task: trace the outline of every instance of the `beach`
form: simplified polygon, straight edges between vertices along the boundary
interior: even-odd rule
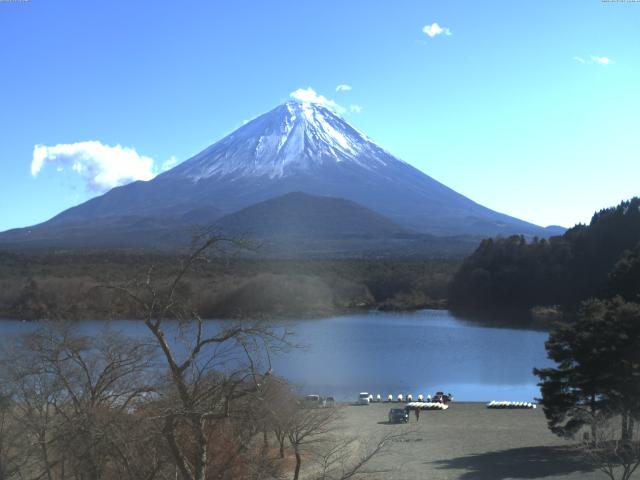
[[[409,424],[387,424],[388,409],[405,406],[397,403],[376,403],[366,406],[345,405],[342,409],[340,424],[340,434],[346,437],[357,436],[372,442],[390,432],[407,432],[405,437],[392,442],[388,450],[374,459],[367,469],[380,471],[365,477],[394,480],[415,479],[443,480],[448,479],[480,480],[521,479],[576,479],[586,480],[606,478],[603,474],[592,467],[575,450],[576,442],[566,441],[552,434],[547,428],[545,417],[541,409],[505,410],[487,409],[484,403],[451,402],[449,409],[444,411],[422,411],[418,423],[412,411]]]

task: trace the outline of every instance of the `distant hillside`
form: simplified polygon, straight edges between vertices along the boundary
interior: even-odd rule
[[[108,217],[99,217],[78,222],[59,222],[51,221],[36,227],[10,230],[0,234],[0,249],[12,251],[64,251],[89,252],[109,250],[130,251],[167,251],[184,249],[189,245],[194,225],[203,215],[196,214],[197,219],[167,216],[163,218],[157,217],[124,216]]]
[[[409,232],[385,217],[352,201],[338,198],[315,196],[299,192],[294,192],[255,204],[219,219],[216,223],[222,230],[235,234],[246,234],[259,238],[279,238],[283,237],[310,238],[372,238],[406,236]]]
[[[537,305],[573,305],[589,297],[605,297],[619,294],[630,300],[638,300],[640,295],[640,198],[634,198],[615,207],[602,210],[594,215],[589,225],[578,225],[558,237],[528,241],[521,236],[484,240],[473,254],[464,261],[453,280],[450,301],[457,308],[530,308]]]
[[[352,201],[338,198],[311,195],[299,192],[294,192],[255,204],[220,219],[214,224],[217,230],[230,236],[260,241],[260,254],[291,257],[354,256],[458,256],[469,253],[479,240],[471,237],[443,238],[410,232],[384,216]]]
[[[419,257],[424,258],[459,257],[470,254],[481,238],[464,236],[452,237],[436,237],[431,235],[411,232],[382,215],[350,200],[294,192],[254,204],[239,211],[219,218],[219,211],[213,208],[203,207],[179,216],[168,214],[164,217],[101,217],[80,223],[51,222],[46,229],[21,229],[5,232],[0,239],[0,248],[11,251],[96,252],[100,251],[165,252],[187,251],[191,246],[193,235],[206,229],[230,237],[252,240],[257,249],[239,251],[240,255],[287,258],[326,258]]]

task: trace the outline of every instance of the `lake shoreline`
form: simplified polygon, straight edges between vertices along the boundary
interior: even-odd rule
[[[489,310],[485,309],[475,310],[450,308],[446,300],[429,303],[422,303],[418,305],[401,307],[391,306],[387,303],[376,305],[357,306],[321,311],[285,311],[248,315],[209,316],[205,319],[247,321],[281,322],[321,320],[330,318],[373,313],[384,313],[411,314],[427,310],[450,311],[469,323],[484,326],[498,328],[510,328],[540,331],[550,331],[556,322],[558,318],[549,318],[535,317],[530,310],[496,309]],[[42,321],[67,321],[82,322],[88,320],[84,318],[39,318],[27,316],[29,317],[0,317],[0,322],[7,321],[37,322]],[[131,320],[144,321],[143,316],[99,316],[95,315],[90,317],[90,321],[118,321]]]
[[[413,313],[425,310],[448,310],[448,306],[445,300],[431,303],[421,303],[420,305],[394,308],[385,303],[378,305],[370,305],[359,307],[347,307],[340,309],[336,309],[321,311],[285,311],[265,313],[254,315],[239,315],[215,316],[215,320],[236,320],[240,321],[249,320],[269,321],[280,320],[286,321],[295,320],[308,320],[323,319],[340,316],[356,315],[379,312],[402,313]],[[74,317],[54,319],[52,318],[27,316],[23,317],[15,316],[10,318],[6,317],[0,317],[0,322],[5,321],[19,321],[32,322],[56,320],[83,321],[84,319]],[[144,320],[143,316],[136,316],[132,315],[116,317],[112,316],[102,316],[92,315],[90,320],[97,321]]]

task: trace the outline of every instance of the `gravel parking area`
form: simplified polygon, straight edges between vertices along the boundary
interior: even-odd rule
[[[387,415],[390,408],[403,405],[385,403],[366,406],[347,406],[343,408],[344,415],[341,420],[341,434],[360,437],[374,441],[390,431],[406,432],[406,437],[393,443],[387,453],[378,457],[370,464],[370,468],[387,471],[368,477],[393,480],[408,479],[463,479],[467,480],[534,479],[602,479],[606,477],[588,464],[574,451],[571,443],[557,437],[547,429],[545,417],[541,409],[529,410],[492,410],[479,403],[454,403],[445,411],[423,411],[418,422],[412,412],[409,424],[387,424]]]

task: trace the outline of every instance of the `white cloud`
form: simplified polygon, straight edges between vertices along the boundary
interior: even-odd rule
[[[173,156],[172,156],[164,162],[162,164],[160,169],[162,173],[163,172],[168,171],[179,163],[177,157]]]
[[[604,65],[608,65],[612,63],[613,62],[610,58],[602,56],[593,56],[592,54],[591,58],[592,62]]]
[[[319,104],[333,111],[341,114],[346,112],[346,109],[335,102],[334,100],[328,99],[322,95],[319,95],[313,88],[309,87],[305,89],[300,88],[290,93],[290,97],[302,102]]]
[[[353,104],[349,106],[349,111],[353,113],[361,113],[363,109],[361,106]]]
[[[573,59],[574,60],[579,63],[583,64],[585,63],[585,59],[581,57],[577,56],[574,56]]]
[[[353,88],[349,85],[345,84],[341,84],[336,87],[336,92],[347,91],[353,90],[351,89]]]
[[[100,192],[138,180],[149,180],[155,177],[158,172],[153,158],[138,154],[134,148],[123,147],[119,145],[113,146],[105,145],[98,141],[86,141],[70,144],[60,144],[53,146],[35,145],[31,165],[31,173],[35,178],[47,163],[56,164],[56,170],[60,172],[66,167],[70,167],[72,171],[78,174],[86,184],[88,189]],[[160,171],[165,171],[174,166],[178,163],[176,157],[172,157],[162,164]]]
[[[441,27],[438,23],[435,22],[430,25],[425,25],[422,30],[425,34],[431,38],[435,37],[442,34],[448,36],[452,35],[450,29],[445,27]]]

